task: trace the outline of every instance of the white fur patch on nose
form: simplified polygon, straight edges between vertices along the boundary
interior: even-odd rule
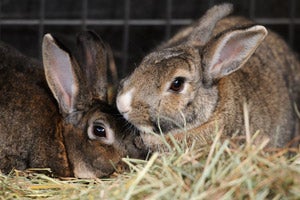
[[[118,95],[117,100],[117,107],[118,109],[123,115],[131,111],[132,107],[131,109],[132,99],[132,95],[134,91],[134,88],[132,89],[127,92],[120,95]]]

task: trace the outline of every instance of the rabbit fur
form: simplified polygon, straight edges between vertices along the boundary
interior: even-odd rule
[[[181,30],[172,38],[147,55],[133,72],[121,82],[117,98],[117,107],[126,119],[142,132],[142,137],[146,145],[155,151],[161,146],[161,142],[151,133],[166,134],[167,141],[171,141],[168,135],[172,134],[177,140],[187,139],[189,144],[195,140],[198,145],[205,144],[217,130],[221,130],[224,136],[230,136],[237,132],[244,135],[245,129],[244,111],[246,107],[249,115],[250,133],[261,132],[255,141],[259,143],[264,139],[269,140],[268,147],[282,147],[288,144],[299,132],[299,120],[295,113],[294,104],[299,108],[300,78],[300,67],[298,59],[285,42],[276,34],[262,26],[256,25],[251,21],[242,17],[227,16],[232,12],[233,8],[232,4],[221,4],[213,7],[207,11],[205,15],[195,23]]]
[[[144,158],[143,150],[137,148],[134,143],[135,134],[125,127],[126,123],[114,107],[107,103],[107,55],[105,45],[100,38],[93,31],[86,31],[79,34],[77,38],[77,49],[72,52],[66,49],[61,42],[55,39],[49,34],[45,35],[43,41],[43,61],[44,67],[38,62],[23,55],[7,44],[0,42],[0,132],[0,169],[2,173],[8,173],[13,169],[23,170],[27,168],[50,168],[56,176],[74,176],[80,178],[97,178],[107,176],[114,172],[117,167],[125,168],[121,160],[124,157],[129,156],[137,158]]]

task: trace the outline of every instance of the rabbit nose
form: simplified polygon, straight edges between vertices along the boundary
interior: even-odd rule
[[[132,100],[132,96],[133,90],[130,91],[120,95],[118,95],[117,100],[117,107],[121,114],[123,114],[126,119],[125,115],[126,116],[127,116],[126,114],[130,112],[132,110],[131,106]]]

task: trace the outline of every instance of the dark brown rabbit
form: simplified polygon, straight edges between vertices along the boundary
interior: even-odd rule
[[[263,27],[241,17],[225,17],[232,12],[232,4],[222,4],[212,8],[196,23],[182,30],[156,50],[146,56],[131,75],[123,80],[117,98],[117,107],[124,117],[141,131],[145,144],[154,149],[161,144],[151,133],[157,133],[172,134],[179,140],[185,137],[185,129],[188,141],[199,140],[199,144],[204,141],[210,139],[217,129],[222,130],[224,135],[231,135],[238,132],[244,135],[245,131],[244,111],[247,106],[249,112],[250,132],[255,133],[258,129],[261,133],[256,141],[261,142],[263,138],[270,139],[269,147],[283,147],[294,137],[299,121],[296,116],[294,106],[296,101],[299,107],[300,65],[294,54],[279,36]]]
[[[0,170],[4,173],[9,173],[12,169],[41,168],[49,167],[57,176],[73,176],[81,178],[93,178],[107,176],[114,172],[115,168],[122,164],[121,158],[128,156],[138,158],[143,158],[144,151],[136,147],[133,143],[135,135],[125,128],[126,123],[120,116],[115,108],[107,104],[107,57],[105,45],[97,35],[89,30],[78,35],[77,42],[78,55],[76,57],[49,34],[44,36],[43,45],[43,60],[44,68],[37,62],[21,54],[11,47],[3,43],[0,44],[0,141]]]

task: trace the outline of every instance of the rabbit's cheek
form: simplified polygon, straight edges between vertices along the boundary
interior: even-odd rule
[[[155,124],[156,128],[155,127],[155,132],[157,132],[161,131],[166,134],[174,129],[177,129],[181,127],[184,127],[186,122],[187,112],[186,114],[187,107],[191,106],[194,98],[195,92],[191,91],[190,90],[190,86],[189,85],[184,93],[166,95],[160,102],[157,110],[155,113],[155,121],[153,118],[152,121],[156,123]]]
[[[127,120],[139,129],[141,130],[146,128],[147,126],[147,129],[152,126],[150,117],[151,115],[149,105],[147,105],[143,102],[139,101],[135,101],[132,105],[132,110],[129,114],[128,112],[128,116]]]
[[[166,97],[164,98],[159,105],[159,107],[158,111],[159,111],[158,115],[166,116],[167,117],[172,119],[175,117],[171,117],[174,116],[180,115],[184,114],[182,113],[186,106],[190,100],[191,99],[185,96],[187,95],[183,94],[173,94]]]
[[[94,151],[94,156],[89,156],[93,154],[87,154],[87,156],[83,162],[77,162],[75,165],[74,171],[77,175],[77,177],[81,176],[80,178],[89,176],[100,177],[107,176],[111,174],[115,171],[114,166],[116,166],[121,160],[119,153],[117,153],[115,149],[109,149],[114,147],[108,147],[108,149],[104,148],[95,148]],[[96,156],[95,154],[96,151]]]
[[[113,150],[109,155],[103,156],[103,155],[108,153],[109,152],[104,152],[101,157],[99,157],[93,161],[92,162],[92,166],[95,170],[98,169],[103,173],[108,174],[113,172],[114,170],[114,166],[116,166],[121,160],[121,159],[120,155]]]

